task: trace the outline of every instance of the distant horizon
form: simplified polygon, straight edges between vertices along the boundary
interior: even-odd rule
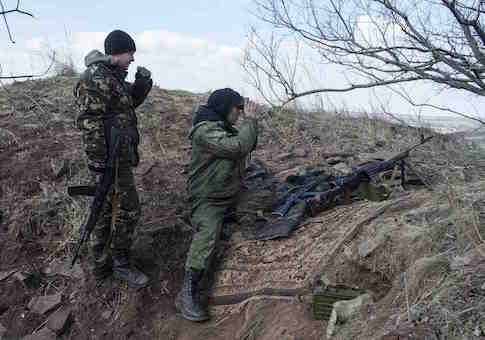
[[[197,93],[204,93],[221,87],[231,87],[239,91],[242,95],[262,100],[257,91],[248,84],[248,76],[240,66],[248,43],[246,37],[250,25],[265,30],[251,12],[253,0],[235,0],[231,2],[219,0],[204,0],[198,1],[182,0],[175,2],[163,3],[152,0],[145,1],[143,6],[127,6],[114,0],[98,1],[69,2],[57,0],[46,0],[41,2],[23,0],[22,9],[29,10],[35,15],[35,19],[19,15],[9,15],[8,20],[16,44],[10,43],[4,26],[0,26],[1,41],[0,60],[3,75],[43,72],[48,64],[47,52],[54,49],[61,60],[71,58],[77,71],[82,72],[84,68],[84,56],[92,49],[103,50],[103,40],[112,29],[123,29],[133,36],[137,45],[134,65],[130,68],[129,79],[133,79],[136,66],[141,65],[151,70],[155,84],[166,89],[179,89]],[[375,111],[376,107],[384,107],[386,111],[413,116],[449,116],[445,113],[430,108],[414,107],[388,88],[374,88],[321,96],[310,96],[300,101],[308,105],[322,102],[326,110],[340,108],[355,111]],[[483,116],[480,108],[485,105],[485,98],[458,90],[437,90],[432,83],[420,82],[407,85],[407,90],[420,102],[447,106],[470,115]],[[329,83],[339,87],[344,85],[346,75],[331,65],[319,65],[318,60],[312,66],[312,79],[299,84],[300,90],[322,87]],[[16,5],[16,0],[5,0],[6,9]]]

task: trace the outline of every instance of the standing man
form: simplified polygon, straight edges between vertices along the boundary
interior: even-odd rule
[[[249,101],[245,101],[241,95],[232,89],[226,88],[214,91],[209,97],[207,104],[199,107],[195,115],[190,136],[192,144],[192,153],[189,168],[188,190],[191,207],[191,223],[196,230],[186,259],[184,284],[176,299],[176,308],[187,319],[193,321],[203,321],[209,318],[207,309],[200,304],[200,282],[209,265],[210,260],[218,242],[225,214],[227,210],[235,204],[240,191],[247,157],[256,148],[258,130],[256,118],[256,105]],[[237,130],[234,126],[242,113],[245,119]]]
[[[147,276],[130,263],[130,251],[134,230],[141,214],[140,204],[134,180],[133,168],[139,164],[138,145],[140,140],[137,125],[137,118],[135,110],[145,99],[152,87],[151,72],[142,67],[138,67],[133,85],[125,81],[129,65],[133,62],[136,49],[134,40],[126,33],[116,29],[107,36],[104,43],[105,54],[95,50],[90,52],[85,58],[86,69],[82,74],[74,90],[74,94],[79,111],[77,126],[82,132],[83,143],[89,169],[93,182],[99,184],[106,169],[110,149],[111,131],[119,131],[121,144],[119,150],[113,188],[108,194],[99,219],[91,235],[91,249],[94,260],[93,273],[96,279],[103,279],[112,274],[115,278],[125,281],[130,287],[139,288],[146,286],[149,280]]]

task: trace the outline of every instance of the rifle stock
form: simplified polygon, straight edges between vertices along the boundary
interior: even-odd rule
[[[83,228],[82,236],[78,242],[71,265],[73,266],[78,258],[81,247],[88,239],[96,224],[110,189],[114,181],[114,172],[115,164],[117,160],[121,144],[121,134],[119,129],[112,126],[110,136],[109,155],[107,164],[101,180],[96,187],[96,191],[90,208],[90,212],[87,220]]]

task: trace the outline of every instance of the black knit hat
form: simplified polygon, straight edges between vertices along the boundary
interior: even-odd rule
[[[231,111],[233,107],[244,108],[244,98],[237,92],[229,88],[223,88],[225,89],[214,90],[209,97],[207,102],[207,106],[211,108],[225,119]]]
[[[115,30],[109,33],[104,42],[105,54],[110,55],[122,54],[127,52],[136,51],[136,46],[134,41],[126,32],[119,30]]]

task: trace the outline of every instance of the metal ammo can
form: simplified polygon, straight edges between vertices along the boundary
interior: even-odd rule
[[[365,291],[361,289],[352,288],[342,285],[325,285],[321,284],[314,287],[312,297],[312,313],[313,319],[318,320],[329,320],[333,309],[333,304],[338,301],[346,300],[350,300],[356,298],[361,295],[365,293]]]

